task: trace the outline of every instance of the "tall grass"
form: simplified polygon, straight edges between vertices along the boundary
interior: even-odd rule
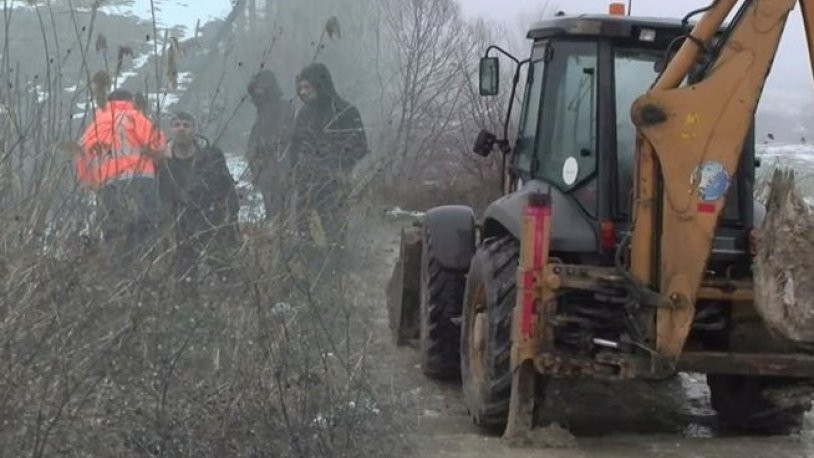
[[[305,263],[283,258],[284,234],[266,227],[244,225],[238,255],[231,261],[236,274],[228,283],[203,272],[199,284],[191,286],[174,274],[175,244],[166,237],[156,243],[151,255],[126,266],[110,262],[105,244],[99,240],[93,195],[77,188],[62,142],[76,139],[94,105],[91,75],[100,69],[88,65],[93,52],[95,7],[87,17],[73,13],[75,43],[55,44],[49,35],[48,19],[57,13],[48,2],[35,8],[41,20],[43,47],[75,50],[66,59],[48,59],[39,78],[13,73],[15,60],[25,58],[7,47],[3,54],[4,106],[6,111],[0,172],[0,359],[0,457],[41,456],[376,456],[394,437],[387,400],[378,395],[368,373],[368,335],[357,330],[369,328],[367,318],[345,292],[348,277],[339,271],[330,282],[313,261]],[[80,88],[67,93],[61,78],[68,59],[80,59]],[[6,33],[13,33],[14,9],[5,9]],[[87,103],[85,115],[74,119],[77,102]]]

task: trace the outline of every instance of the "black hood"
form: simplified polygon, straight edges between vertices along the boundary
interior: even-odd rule
[[[272,71],[265,69],[254,75],[247,88],[247,89],[256,105],[258,101],[277,101],[281,99],[283,95],[276,76]],[[261,99],[257,99],[254,94],[254,89],[261,86],[265,91],[265,95]]]
[[[319,98],[323,99],[327,98],[335,101],[340,99],[337,93],[329,70],[324,64],[318,63],[314,63],[304,68],[297,77],[297,81],[305,80],[309,82],[316,90]]]

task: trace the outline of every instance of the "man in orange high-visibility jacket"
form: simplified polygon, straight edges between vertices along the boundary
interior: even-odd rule
[[[109,95],[107,105],[96,110],[93,121],[85,130],[80,142],[82,153],[75,161],[76,175],[81,186],[96,191],[98,213],[104,240],[112,244],[112,254],[119,262],[132,260],[142,252],[150,248],[157,234],[161,216],[159,204],[155,160],[166,156],[166,138],[136,107],[131,93],[124,90],[116,90]]]

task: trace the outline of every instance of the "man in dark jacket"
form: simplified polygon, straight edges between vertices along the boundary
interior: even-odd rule
[[[309,231],[312,236],[321,231],[328,243],[342,244],[347,222],[347,199],[350,193],[350,174],[357,162],[368,153],[367,138],[359,111],[337,94],[330,72],[324,64],[316,63],[303,69],[297,77],[298,94],[304,105],[296,117],[292,143],[298,192],[297,211],[300,230]]]
[[[249,137],[247,158],[254,186],[263,196],[266,221],[276,218],[281,221],[285,218],[285,203],[291,195],[289,188],[290,163],[286,154],[294,116],[291,104],[283,98],[277,79],[273,72],[264,69],[254,76],[248,86],[248,92],[257,111],[256,119]]]
[[[189,281],[196,281],[198,263],[202,259],[220,276],[231,275],[231,259],[239,242],[237,221],[239,205],[234,181],[228,169],[223,152],[198,134],[195,120],[189,113],[179,112],[172,117],[171,124],[172,140],[170,150],[172,155],[161,168],[159,179],[162,199],[173,227],[177,246],[176,271],[179,276]]]

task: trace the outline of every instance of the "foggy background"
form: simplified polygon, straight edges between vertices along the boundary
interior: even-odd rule
[[[773,70],[769,77],[758,111],[756,140],[763,141],[768,133],[772,133],[778,142],[797,143],[805,136],[814,132],[814,119],[810,115],[814,107],[814,89],[802,19],[798,5],[791,15],[777,54]],[[538,17],[543,6],[570,14],[607,14],[608,0],[576,0],[558,1],[534,0],[514,0],[510,2],[499,2],[495,0],[461,0],[462,8],[467,14],[484,18],[519,28],[528,23],[527,17]],[[653,0],[633,0],[631,13],[636,16],[648,16],[681,18],[690,11],[710,4],[710,0],[689,0],[675,1]]]
[[[507,104],[511,67],[502,65],[504,84],[499,98],[480,98],[477,93],[477,61],[489,45],[498,44],[523,57],[530,50],[525,35],[531,24],[562,10],[568,14],[605,14],[610,3],[605,0],[440,0],[413,2],[398,0],[218,0],[196,1],[146,0],[51,0],[47,2],[11,1],[0,31],[6,39],[1,61],[4,91],[0,93],[6,104],[16,106],[13,129],[23,141],[12,145],[10,156],[20,160],[7,170],[25,169],[26,176],[36,169],[35,160],[50,161],[47,151],[60,141],[76,139],[88,121],[93,105],[92,75],[98,71],[114,73],[116,85],[147,96],[150,114],[166,128],[167,113],[184,109],[199,118],[203,134],[227,152],[238,180],[243,175],[242,160],[256,111],[247,98],[246,87],[253,74],[266,67],[275,73],[285,97],[295,110],[302,106],[295,93],[295,76],[310,63],[320,60],[330,68],[340,96],[360,108],[372,153],[360,169],[399,191],[396,201],[406,198],[406,191],[420,186],[432,195],[442,196],[440,187],[471,183],[461,196],[476,208],[494,196],[476,192],[477,188],[495,189],[494,159],[485,162],[471,154],[472,142],[481,128],[500,133]],[[793,12],[757,113],[756,142],[765,147],[806,144],[814,134],[814,124],[807,114],[814,109],[814,96],[800,13]],[[632,14],[679,18],[709,2],[700,0],[676,2],[633,0]],[[32,136],[25,128],[47,118],[47,129]],[[334,17],[339,25],[337,33],[328,34],[325,25]],[[448,164],[455,171],[451,179],[442,171]],[[75,184],[66,174],[65,187]]]
[[[814,109],[814,90],[802,23],[798,7],[792,14],[775,61],[775,71],[770,75],[758,112],[758,141],[764,141],[767,133],[772,133],[778,142],[795,143],[814,130],[814,124],[805,115]],[[562,10],[569,14],[601,14],[607,12],[609,0],[458,0],[463,15],[470,20],[481,18],[503,31],[504,43],[518,53],[525,53],[525,32],[529,25],[550,12]],[[181,25],[186,28],[182,34],[187,37],[194,33],[195,23],[222,19],[227,16],[234,2],[226,0],[155,1],[157,22],[166,27]],[[680,18],[691,10],[708,5],[710,0],[688,0],[677,2],[658,0],[633,0],[631,13],[635,15]],[[135,14],[143,18],[149,18],[151,12],[149,0],[135,0],[128,5],[107,7],[110,13]],[[341,14],[340,2],[325,2],[321,9],[322,14]],[[288,0],[276,3],[297,3]]]
[[[502,133],[512,66],[501,64],[503,87],[498,97],[479,97],[477,83],[478,60],[489,45],[500,44],[523,56],[530,47],[524,38],[530,23],[561,10],[573,14],[606,12],[606,0],[82,0],[6,0],[0,25],[3,42],[0,52],[0,221],[0,362],[0,456],[266,456],[353,456],[404,455],[410,425],[427,420],[430,409],[450,409],[452,398],[417,389],[415,363],[392,352],[383,292],[397,254],[400,229],[412,226],[416,211],[455,202],[481,210],[499,195],[499,153],[485,160],[470,152],[480,128]],[[256,109],[247,101],[246,84],[262,68],[276,73],[287,102],[299,109],[294,77],[314,60],[328,65],[339,93],[361,112],[372,153],[357,167],[349,222],[354,263],[339,284],[322,277],[323,269],[293,269],[279,247],[291,234],[254,220],[241,219],[242,249],[236,262],[241,274],[233,286],[203,282],[198,294],[188,294],[186,282],[172,280],[172,244],[158,261],[127,265],[128,279],[106,269],[93,194],[77,187],[70,152],[106,92],[93,85],[93,75],[105,71],[119,87],[146,95],[148,115],[166,129],[169,112],[186,109],[199,119],[203,134],[224,150],[239,184],[242,210],[257,207],[240,169]],[[770,131],[776,139],[761,152],[811,176],[812,147],[799,144],[812,129],[807,112],[814,108],[799,15],[794,15],[759,111],[758,141],[764,143]],[[679,17],[707,1],[634,0],[633,14]],[[675,451],[675,437],[665,436],[666,450]],[[382,374],[382,362],[402,364]],[[456,448],[462,439],[457,428],[450,442]],[[285,291],[296,284],[300,294]]]

